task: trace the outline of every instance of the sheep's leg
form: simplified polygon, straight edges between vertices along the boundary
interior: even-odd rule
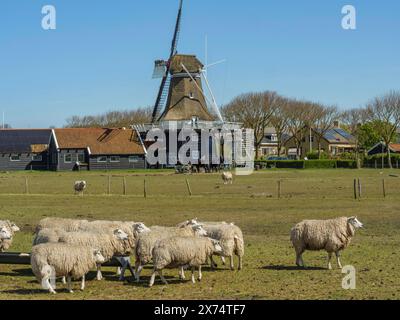
[[[211,269],[217,268],[218,266],[215,262],[212,255],[210,257],[210,261]]]
[[[50,280],[48,277],[45,281],[46,284],[48,289],[51,294],[56,294],[56,292],[52,286],[51,285]]]
[[[122,271],[121,273],[121,267],[117,267],[116,275],[119,276],[121,276]]]
[[[67,286],[69,293],[73,293],[72,286],[72,280],[70,275],[68,275],[67,278],[68,288]]]
[[[97,265],[97,275],[96,277],[98,281],[102,280],[103,279],[101,271],[101,265]]]
[[[343,268],[340,260],[340,254],[341,256],[340,251],[339,251],[337,252],[336,253],[337,263],[339,268],[341,269]]]
[[[228,257],[230,258],[230,268],[233,272],[234,268],[234,265],[233,256]]]
[[[200,265],[198,269],[199,274],[198,279],[198,281],[201,281],[202,279],[202,266]]]
[[[302,255],[304,252],[304,250],[302,249],[296,249],[296,265],[299,267],[304,267],[304,262],[302,256]]]
[[[166,285],[168,285],[168,283],[163,275],[162,270],[159,270],[159,275],[161,279],[162,282]]]
[[[66,277],[64,277],[66,276],[62,277],[62,282],[64,285],[68,282],[66,282]]]
[[[185,280],[186,279],[184,271],[184,267],[182,266],[180,269],[180,271],[179,276],[181,280]]]
[[[191,272],[192,270],[192,277],[191,275],[192,281],[192,283],[196,283],[195,278],[195,274],[194,276],[195,271],[195,267],[192,267]]]
[[[243,265],[243,257],[241,256],[238,257],[239,261],[238,270],[242,270],[243,266],[242,263]]]
[[[143,266],[141,265],[139,265],[136,272],[136,280],[139,284],[140,279],[140,275],[143,268]]]
[[[81,282],[81,286],[80,290],[83,291],[84,291],[85,287],[85,274],[82,278]]]
[[[225,257],[221,256],[221,260],[223,265],[224,265],[225,267],[226,263]]]
[[[152,287],[154,284],[155,279],[157,271],[155,270],[154,269],[150,279],[149,286],[150,287]]]
[[[328,253],[328,269],[331,270],[332,270],[332,266],[331,263],[332,253]]]

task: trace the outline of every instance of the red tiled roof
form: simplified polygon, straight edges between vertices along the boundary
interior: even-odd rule
[[[85,149],[89,147],[91,154],[100,155],[112,154],[117,155],[144,154],[144,151],[142,147],[135,131],[131,129],[116,129],[94,128],[66,128],[64,129],[54,129],[55,135],[60,149]]]
[[[400,144],[390,144],[390,149],[395,152],[398,153],[400,153]]]

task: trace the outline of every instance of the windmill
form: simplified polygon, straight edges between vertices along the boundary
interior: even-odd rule
[[[156,60],[153,74],[153,78],[161,78],[161,84],[158,93],[152,116],[152,124],[162,121],[176,121],[193,119],[193,118],[205,121],[214,121],[216,116],[219,122],[224,122],[207,78],[207,68],[220,62],[205,66],[193,55],[182,55],[177,53],[177,48],[181,26],[183,0],[180,0],[178,14],[173,38],[171,46],[170,55],[168,60]],[[202,78],[207,86],[210,98],[204,93],[202,84]],[[208,107],[213,109],[215,117],[209,112]]]

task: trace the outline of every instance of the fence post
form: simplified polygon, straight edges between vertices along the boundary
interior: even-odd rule
[[[190,180],[186,179],[186,183],[189,195],[192,196],[192,192],[189,181]]]
[[[281,199],[281,182],[283,181],[279,180],[278,181],[278,199]]]
[[[144,179],[144,198],[147,198],[147,190],[146,179]]]
[[[379,168],[378,167],[377,160],[375,160],[375,169]]]
[[[385,179],[382,180],[383,193],[383,197],[386,198],[386,190]]]
[[[357,179],[354,179],[354,197],[356,201],[357,199]]]
[[[125,195],[126,197],[127,193],[127,187],[126,182],[126,178],[124,175],[123,180],[123,195]]]
[[[111,177],[112,176],[108,175],[108,179],[107,194],[110,195],[111,193]]]
[[[361,181],[362,180],[358,179],[358,195],[361,200],[362,197],[362,186]]]
[[[25,177],[25,193],[28,194],[29,194],[29,186],[28,179],[29,178]]]

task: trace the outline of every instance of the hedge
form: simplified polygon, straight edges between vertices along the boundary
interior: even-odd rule
[[[271,161],[264,160],[260,161],[256,161],[255,166],[261,169],[271,168],[290,169],[323,169],[346,168],[353,169],[357,168],[357,162],[354,160],[306,160],[308,161],[302,160],[298,160],[276,161]]]

